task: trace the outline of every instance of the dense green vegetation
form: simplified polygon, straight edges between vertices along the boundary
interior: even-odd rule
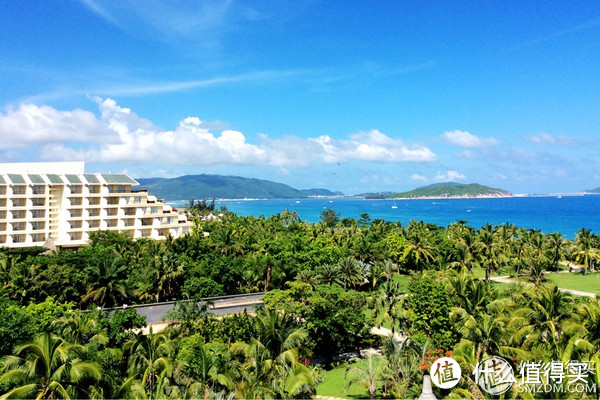
[[[317,385],[329,376],[341,375],[327,372],[339,353],[359,354],[360,348],[381,348],[383,354],[348,363],[342,388],[352,382],[367,389],[358,393],[376,397],[413,398],[420,394],[422,375],[436,354],[451,354],[463,368],[463,379],[454,390],[436,391],[437,397],[486,398],[471,379],[476,363],[490,354],[504,356],[517,367],[520,361],[598,360],[600,340],[600,303],[594,299],[566,295],[546,280],[548,271],[558,270],[561,259],[584,265],[583,274],[600,259],[600,237],[583,228],[572,242],[558,234],[522,229],[508,224],[473,228],[460,221],[445,227],[413,221],[406,226],[361,215],[359,220],[343,218],[333,210],[323,210],[321,223],[309,224],[287,211],[269,218],[241,217],[225,211],[222,219],[197,222],[192,234],[168,241],[136,240],[115,232],[95,232],[88,246],[41,256],[40,249],[0,252],[0,392],[8,397],[77,398],[306,398],[314,395]],[[136,332],[146,323],[132,308],[108,314],[96,308],[259,291],[266,291],[264,308],[255,315],[243,314],[219,320],[209,314],[204,307],[179,308],[172,317],[177,321],[164,331],[144,336]],[[526,279],[527,285],[497,285],[488,279],[495,271]],[[368,333],[373,326],[388,326],[403,339],[383,338]],[[201,203],[191,209],[193,213],[211,212],[211,204]],[[535,396],[543,398],[564,396],[556,391]],[[506,398],[520,397],[516,385]],[[591,385],[600,374],[587,377]],[[481,280],[472,271],[483,271]]]
[[[233,176],[213,175],[188,175],[170,179],[162,178],[141,178],[137,179],[141,186],[157,197],[171,201],[176,200],[221,198],[221,199],[265,198],[269,199],[278,198],[300,198],[312,196],[332,196],[342,194],[332,192],[326,189],[309,189],[301,190],[293,188],[285,184],[265,180]]]
[[[493,188],[477,184],[440,183],[431,185],[415,189],[411,191],[387,195],[387,198],[419,198],[438,197],[442,198],[449,197],[501,197],[511,196],[510,192],[500,189]]]

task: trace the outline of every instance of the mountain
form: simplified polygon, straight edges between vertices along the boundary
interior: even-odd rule
[[[600,187],[597,187],[597,188],[589,190],[585,190],[582,192],[587,193],[596,194],[600,194]]]
[[[463,184],[452,182],[445,183],[440,183],[422,187],[407,192],[391,194],[388,198],[462,198],[485,197],[509,197],[513,195],[509,192],[501,189],[493,188],[477,184]]]
[[[136,179],[140,184],[141,188],[147,189],[149,193],[160,199],[168,201],[196,199],[210,199],[214,198],[223,199],[264,198],[303,198],[313,196],[332,196],[343,195],[339,192],[332,192],[326,189],[314,189],[298,190],[287,185],[266,180],[233,176],[211,175],[201,174],[203,175],[188,175],[170,179],[160,178],[142,178]]]

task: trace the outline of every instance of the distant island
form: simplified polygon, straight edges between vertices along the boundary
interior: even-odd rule
[[[474,183],[470,184],[463,184],[450,182],[439,183],[418,188],[407,192],[387,194],[384,198],[393,199],[411,199],[434,198],[481,198],[504,197],[513,197],[512,193],[505,190],[489,187]]]
[[[600,187],[596,187],[596,188],[588,190],[581,191],[583,192],[581,193],[588,194],[600,194]]]
[[[174,201],[194,199],[272,199],[343,196],[342,192],[335,192],[325,189],[296,189],[284,184],[271,181],[245,177],[201,174],[203,175],[189,175],[173,178],[136,178],[140,185],[158,198],[168,201]]]

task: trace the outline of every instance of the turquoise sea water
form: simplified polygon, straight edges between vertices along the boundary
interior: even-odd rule
[[[412,219],[446,226],[458,220],[464,220],[472,227],[479,228],[487,223],[499,225],[505,222],[529,229],[538,229],[546,233],[560,232],[567,238],[574,238],[576,231],[583,227],[600,235],[600,195],[586,195],[584,196],[493,198],[487,199],[383,200],[367,200],[355,198],[328,198],[260,200],[238,200],[216,201],[217,206],[226,206],[228,210],[244,216],[270,216],[281,212],[285,209],[296,211],[301,219],[310,222],[319,222],[322,209],[330,208],[340,213],[342,218],[349,217],[358,219],[361,213],[368,213],[371,219],[384,219],[390,221],[400,221],[405,225]]]

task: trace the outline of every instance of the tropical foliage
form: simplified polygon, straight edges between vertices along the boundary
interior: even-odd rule
[[[473,228],[461,220],[446,227],[414,221],[405,226],[361,215],[359,219],[343,218],[333,210],[323,210],[321,223],[311,224],[301,221],[295,213],[287,211],[269,218],[241,217],[224,211],[220,219],[201,219],[200,214],[215,211],[209,203],[194,207],[196,228],[185,237],[167,241],[135,240],[115,232],[96,232],[86,247],[41,256],[39,249],[0,251],[0,389],[5,398],[303,398],[312,396],[321,378],[317,361],[322,361],[325,369],[343,352],[363,358],[348,368],[346,381],[364,383],[370,397],[412,398],[418,396],[426,364],[439,354],[452,354],[465,373],[457,389],[435,392],[438,396],[486,398],[471,378],[477,362],[493,354],[509,359],[516,370],[522,361],[542,362],[575,360],[592,361],[600,358],[600,302],[568,295],[546,282],[546,275],[567,262],[589,273],[600,258],[600,237],[583,228],[572,241],[558,234],[523,229],[509,224]],[[213,296],[264,291],[264,308],[254,314],[246,313],[219,319],[208,313],[200,299]],[[176,321],[163,332],[139,333],[146,321],[132,309],[120,306],[173,300],[194,299],[178,304],[170,318]],[[524,285],[498,285],[490,278],[499,273],[512,275]],[[389,328],[393,335],[384,339],[369,333],[372,327]],[[360,350],[371,347],[381,348],[381,355],[364,358]],[[411,275],[406,291],[397,281],[400,275]],[[556,389],[543,397],[558,398],[565,395]],[[506,398],[520,395],[509,391]],[[106,310],[117,305],[119,311]]]

